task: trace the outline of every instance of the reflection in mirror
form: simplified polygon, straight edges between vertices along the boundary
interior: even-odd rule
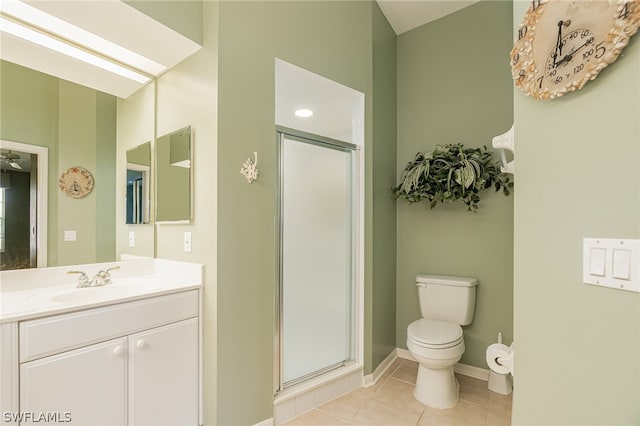
[[[182,222],[191,220],[191,127],[188,126],[170,134],[160,137],[157,142],[156,165],[157,174],[156,179],[156,222]]]
[[[47,217],[39,212],[38,208],[46,210],[46,175],[47,149],[26,144],[7,141],[0,141],[0,270],[8,270],[30,268],[41,266],[46,266],[46,224],[40,216]]]
[[[126,156],[127,163],[126,190],[126,224],[145,224],[150,222],[150,193],[149,186],[150,178],[151,146],[150,142],[147,142],[127,151]]]

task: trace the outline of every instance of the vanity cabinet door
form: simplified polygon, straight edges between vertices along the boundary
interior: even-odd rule
[[[20,364],[20,412],[34,414],[33,422],[24,422],[20,424],[43,424],[36,417],[42,413],[47,416],[56,416],[57,422],[70,422],[66,424],[87,426],[94,425],[126,425],[127,338],[124,337]]]
[[[198,318],[192,318],[129,336],[130,363],[129,368],[130,384],[129,425],[198,425],[199,382],[198,377],[199,366],[198,355]]]

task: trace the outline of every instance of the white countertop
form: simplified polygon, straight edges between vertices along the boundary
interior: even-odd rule
[[[13,322],[129,301],[179,292],[202,287],[204,283],[204,265],[158,259],[143,259],[118,262],[8,271],[0,271],[0,323]],[[119,269],[111,271],[112,283],[101,287],[77,288],[78,276],[66,274],[70,270],[79,270],[85,272],[90,280],[98,271],[119,265]]]

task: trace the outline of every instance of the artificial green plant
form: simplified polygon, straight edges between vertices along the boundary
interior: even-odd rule
[[[392,188],[395,198],[404,198],[410,203],[416,203],[424,200],[429,202],[430,208],[436,207],[438,203],[451,202],[462,200],[466,205],[468,211],[477,211],[481,191],[493,186],[497,192],[501,190],[507,197],[513,188],[513,182],[507,174],[501,172],[499,160],[495,160],[491,151],[485,146],[481,148],[468,148],[457,142],[457,144],[436,145],[435,149],[429,153],[418,152],[413,161],[407,164],[401,175],[401,181],[397,186]]]

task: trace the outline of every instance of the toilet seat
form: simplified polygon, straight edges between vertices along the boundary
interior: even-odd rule
[[[415,345],[426,348],[437,349],[444,349],[453,347],[460,344],[463,340],[463,335],[462,328],[457,324],[423,318],[415,321],[408,326],[407,333],[407,337],[412,340]]]

